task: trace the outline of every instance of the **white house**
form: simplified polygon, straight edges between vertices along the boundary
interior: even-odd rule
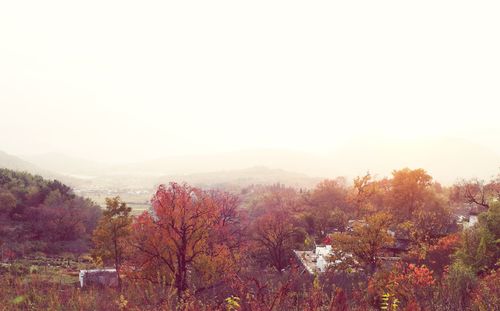
[[[299,251],[293,250],[297,258],[310,274],[325,272],[328,266],[329,262],[328,257],[332,255],[332,249],[331,245],[320,245],[316,247],[314,251]]]

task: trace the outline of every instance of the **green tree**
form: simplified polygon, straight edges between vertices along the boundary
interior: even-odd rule
[[[103,216],[93,234],[93,240],[95,247],[93,250],[93,257],[95,258],[99,257],[104,261],[113,261],[118,277],[119,288],[121,288],[121,284],[120,269],[124,258],[126,246],[125,242],[131,231],[132,216],[130,215],[131,209],[118,197],[106,198],[106,209],[103,213]]]
[[[475,286],[477,279],[475,274],[472,268],[459,262],[455,262],[451,266],[444,282],[448,304],[455,310],[466,310],[470,302],[472,292]]]
[[[490,209],[479,216],[479,222],[473,227],[463,232],[461,245],[456,254],[457,260],[471,268],[477,273],[482,273],[494,268],[497,263],[500,259],[500,247],[499,243],[500,239],[500,202],[495,202],[490,204]]]

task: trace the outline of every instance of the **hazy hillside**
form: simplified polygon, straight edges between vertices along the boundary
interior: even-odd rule
[[[86,181],[66,175],[62,172],[48,169],[45,167],[41,167],[25,160],[19,157],[8,154],[4,151],[0,151],[0,168],[4,168],[17,171],[26,172],[32,174],[36,174],[48,179],[57,179],[72,186],[80,186],[86,184]]]
[[[13,170],[30,172],[31,173],[43,172],[43,170],[33,164],[18,157],[8,154],[3,151],[0,151],[0,167],[9,169]]]
[[[352,141],[332,153],[320,155],[310,153],[275,150],[255,150],[223,153],[215,155],[207,155],[167,157],[155,160],[114,167],[111,171],[131,174],[174,175],[231,170],[243,170],[249,167],[261,166],[304,174],[314,177],[328,177],[345,176],[351,178],[369,171],[380,176],[389,176],[392,170],[403,167],[421,167],[429,171],[437,180],[447,184],[453,183],[459,178],[469,178],[476,177],[486,179],[499,171],[500,163],[500,155],[486,147],[465,140],[451,139],[409,141],[386,141],[382,139],[374,139],[369,142]]]
[[[230,170],[240,170],[258,166],[299,172],[305,174],[310,174],[310,168],[315,166],[315,161],[319,158],[315,155],[303,152],[286,151],[276,150],[264,150],[249,150],[221,153],[217,154],[176,156],[160,158],[155,160],[133,163],[114,167],[113,171],[128,173],[155,174],[167,175],[190,174]]]
[[[62,174],[74,175],[91,176],[101,174],[109,165],[99,163],[66,155],[61,153],[51,152],[52,153],[47,153],[35,155],[21,156],[24,159],[42,168]]]
[[[424,168],[437,180],[446,184],[450,184],[461,178],[469,178],[476,177],[486,179],[500,170],[500,156],[486,147],[462,140],[452,139],[409,141],[385,141],[381,139],[374,139],[369,142],[353,141],[332,153],[320,155],[310,153],[278,150],[250,150],[207,155],[195,155],[166,157],[155,160],[112,166],[55,153],[25,157],[29,162],[4,153],[0,154],[0,162],[4,167],[38,173],[48,177],[55,176],[49,172],[80,178],[69,182],[73,184],[84,181],[90,186],[127,188],[128,187],[152,187],[161,181],[170,180],[183,180],[191,183],[210,186],[231,183],[241,185],[278,182],[294,186],[306,186],[311,185],[320,178],[330,178],[341,176],[352,178],[368,171],[380,177],[389,176],[394,169],[405,167],[415,168],[420,167]]]

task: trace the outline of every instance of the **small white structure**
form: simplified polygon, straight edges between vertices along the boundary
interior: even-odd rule
[[[109,268],[107,269],[98,269],[84,270],[80,270],[79,277],[80,284],[81,288],[93,285],[113,287],[118,287],[118,276],[115,268]]]
[[[468,221],[463,221],[463,227],[466,229],[474,226],[478,221],[478,216],[473,214],[472,213],[469,217]]]
[[[317,269],[321,272],[325,272],[328,264],[328,257],[332,255],[332,247],[331,245],[327,245],[325,246],[316,246],[315,253],[317,257],[316,265]]]
[[[307,270],[311,274],[325,272],[329,264],[329,260],[328,257],[332,255],[332,245],[327,245],[323,246],[321,245],[316,247],[314,251],[298,251],[294,250],[295,254],[301,263]]]

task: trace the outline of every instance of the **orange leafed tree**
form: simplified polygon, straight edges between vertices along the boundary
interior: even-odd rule
[[[407,168],[393,172],[393,177],[391,183],[390,200],[395,216],[402,220],[410,219],[415,211],[421,209],[431,194],[432,177],[423,169],[419,169],[411,170]]]
[[[236,224],[236,207],[237,201],[231,195],[214,192],[208,192],[183,184],[171,183],[167,186],[161,184],[152,200],[152,211],[144,213],[137,218],[133,225],[133,237],[131,243],[134,250],[134,255],[131,264],[132,275],[155,282],[159,281],[167,285],[175,287],[181,300],[184,292],[190,288],[195,281],[197,290],[214,286],[221,275],[226,275],[234,268],[235,256],[235,231],[230,228]]]

